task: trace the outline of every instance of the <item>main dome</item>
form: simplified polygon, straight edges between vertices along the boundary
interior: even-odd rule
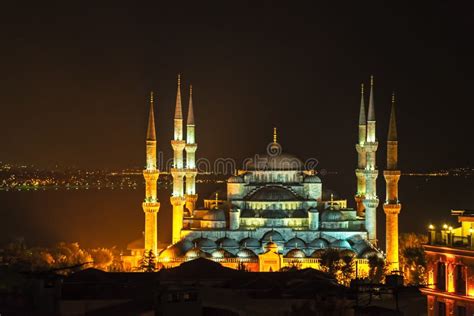
[[[304,164],[300,159],[295,156],[291,154],[281,153],[277,155],[273,155],[267,154],[255,157],[251,160],[246,163],[245,168],[248,170],[303,170]]]
[[[298,196],[291,191],[283,187],[279,186],[265,186],[258,190],[249,197],[249,201],[291,201],[298,200]]]

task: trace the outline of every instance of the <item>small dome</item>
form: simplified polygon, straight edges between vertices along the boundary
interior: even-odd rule
[[[311,254],[311,258],[321,258],[322,255],[325,251],[325,249],[317,249]]]
[[[251,160],[246,163],[245,168],[248,170],[302,170],[304,167],[304,163],[300,159],[293,155],[284,153],[273,155],[259,155],[258,159]]]
[[[321,216],[321,220],[324,222],[328,222],[341,221],[343,220],[343,215],[340,211],[332,209],[328,209],[324,211]]]
[[[268,231],[263,235],[262,240],[263,242],[267,242],[271,240],[271,241],[276,242],[281,242],[281,243],[285,242],[284,238],[283,237],[279,232],[274,230],[269,230],[271,231]]]
[[[351,246],[348,241],[340,239],[335,241],[330,244],[330,248],[341,249],[351,249]]]
[[[328,241],[322,238],[315,238],[308,246],[308,247],[316,249],[326,249],[328,246]]]
[[[306,256],[304,252],[300,249],[291,249],[286,255],[287,258],[305,258]]]
[[[365,259],[369,258],[373,256],[376,256],[380,258],[383,258],[382,254],[373,248],[372,247],[368,247],[359,253],[359,257],[361,258],[365,258]]]
[[[279,186],[266,186],[259,189],[248,198],[251,201],[295,201],[300,199],[293,192],[283,187]]]
[[[225,237],[218,239],[216,242],[217,245],[222,248],[239,248],[239,243],[234,239],[226,237]]]
[[[224,211],[220,209],[215,209],[215,208],[210,210],[203,216],[203,220],[214,221],[224,221],[226,220]]]
[[[224,249],[218,249],[211,253],[212,258],[220,259],[223,258],[230,258],[234,257],[234,255],[228,251]]]
[[[308,209],[308,212],[312,213],[316,213],[320,211],[315,207],[312,207]]]
[[[342,251],[341,249],[340,255],[343,257],[347,256],[354,257],[356,256],[356,252],[355,254],[354,250],[350,249],[343,249]]]
[[[240,246],[246,248],[259,248],[261,247],[261,243],[257,239],[250,237],[249,237],[242,239],[240,242]]]
[[[285,247],[290,248],[306,248],[306,242],[301,239],[297,237],[294,237],[285,243]]]
[[[185,257],[188,259],[194,259],[202,257],[205,258],[209,257],[209,254],[208,254],[200,249],[198,248],[192,248],[186,252]]]
[[[213,241],[209,239],[204,237],[199,237],[201,238],[194,239],[193,242],[197,247],[202,249],[205,250],[216,249],[217,247],[216,243]]]
[[[321,183],[321,179],[317,176],[315,175],[308,175],[310,176],[306,176],[303,181],[305,183]]]
[[[266,243],[265,248],[268,251],[276,252],[277,254],[278,250],[278,245],[274,242],[270,241]]]
[[[240,250],[237,253],[237,257],[242,258],[256,258],[257,256],[252,250],[245,248]]]
[[[227,181],[229,183],[243,183],[245,182],[243,177],[242,176],[234,175],[235,176],[231,176]]]
[[[177,243],[166,248],[159,254],[160,259],[161,258],[177,258],[183,256],[186,252],[192,248],[193,248],[193,243],[187,239],[183,239]]]

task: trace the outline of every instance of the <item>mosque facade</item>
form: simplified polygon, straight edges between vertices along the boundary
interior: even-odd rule
[[[243,167],[227,180],[227,193],[204,199],[202,207],[197,205],[198,195],[196,188],[196,155],[197,149],[192,92],[191,87],[186,125],[186,137],[184,138],[184,124],[181,100],[181,84],[179,76],[174,119],[174,138],[171,142],[174,154],[171,172],[173,179],[173,190],[170,199],[173,213],[172,244],[159,248],[157,237],[158,225],[156,215],[160,207],[156,194],[159,171],[156,166],[156,136],[154,120],[153,98],[151,102],[146,144],[147,148],[146,167],[143,173],[146,181],[146,196],[142,206],[145,213],[145,227],[144,240],[129,246],[131,254],[123,258],[129,269],[134,267],[143,253],[151,250],[157,257],[157,261],[167,267],[177,266],[183,262],[202,257],[218,262],[225,266],[239,269],[244,268],[251,271],[277,271],[282,268],[297,265],[302,268],[320,268],[320,256],[328,248],[336,249],[345,255],[353,256],[357,262],[357,274],[362,277],[368,273],[368,257],[374,255],[383,256],[377,245],[376,219],[379,200],[376,190],[377,169],[376,156],[378,145],[375,130],[373,78],[371,82],[367,120],[362,87],[359,121],[359,140],[356,145],[358,160],[356,171],[357,189],[355,196],[355,208],[347,207],[347,200],[323,199],[323,183],[317,173],[296,156],[283,152],[275,128],[272,142],[266,147],[266,152],[246,161]],[[398,269],[398,233],[398,214],[401,208],[398,198],[397,142],[394,103],[393,99],[388,142],[387,169],[384,173],[387,184],[387,196],[384,208],[387,215],[387,259],[394,271]]]

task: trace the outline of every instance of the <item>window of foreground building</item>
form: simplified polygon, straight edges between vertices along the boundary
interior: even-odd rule
[[[438,262],[437,265],[437,271],[436,288],[441,291],[446,291],[446,267],[445,263],[441,262]]]
[[[438,302],[438,314],[436,315],[441,316],[446,316],[446,304],[443,302]]]
[[[465,271],[464,266],[460,265],[456,265],[455,270],[455,277],[456,293],[462,295],[466,295],[466,281],[464,273]]]

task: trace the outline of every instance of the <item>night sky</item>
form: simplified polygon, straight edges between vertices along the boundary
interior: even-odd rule
[[[169,158],[177,72],[183,73],[183,102],[187,110],[187,85],[193,84],[199,158],[233,157],[240,160],[257,152],[263,152],[271,137],[273,125],[279,127],[279,140],[285,150],[304,158],[318,158],[321,168],[347,173],[352,178],[355,165],[360,82],[368,84],[371,73],[375,76],[375,97],[378,139],[385,144],[391,92],[396,90],[400,147],[400,167],[405,171],[473,165],[472,127],[474,51],[472,36],[474,28],[474,11],[472,1],[411,1],[410,6],[377,2],[349,1],[332,6],[302,1],[276,3],[271,1],[248,5],[238,2],[198,2],[179,2],[177,6],[128,2],[128,6],[89,8],[67,2],[61,6],[42,5],[35,7],[3,5],[1,14],[0,102],[1,106],[0,125],[1,160],[48,166],[56,164],[90,168],[122,168],[144,166],[144,142],[149,91],[153,88],[157,97],[157,122],[158,146]],[[378,165],[381,170],[385,163],[382,145]]]

